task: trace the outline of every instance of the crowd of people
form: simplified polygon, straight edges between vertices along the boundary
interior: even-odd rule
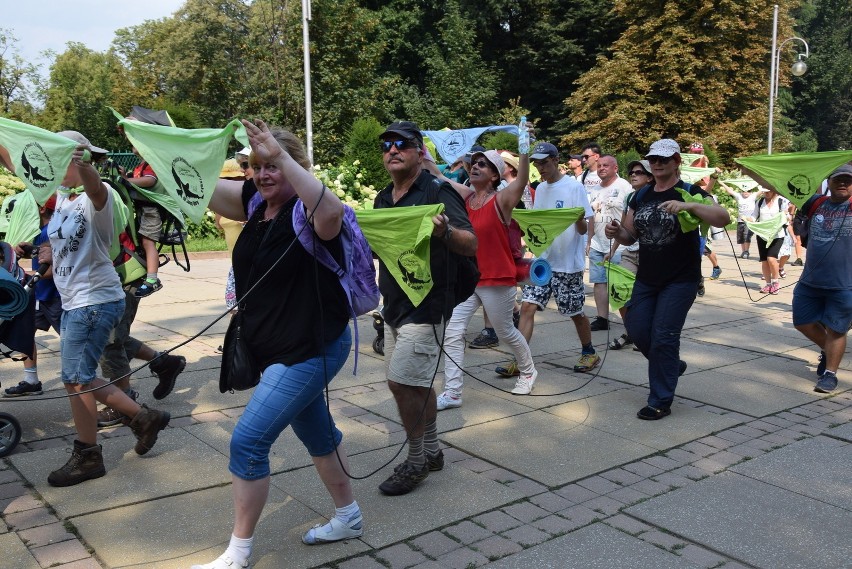
[[[521,397],[532,393],[538,374],[530,348],[536,314],[554,299],[558,312],[572,320],[581,348],[574,372],[591,372],[600,364],[591,333],[610,329],[607,261],[636,274],[631,297],[620,311],[626,331],[608,345],[613,350],[632,345],[647,359],[648,403],[635,414],[644,421],[670,416],[678,380],[688,366],[680,357],[680,334],[702,284],[701,263],[707,247],[700,237],[700,223],[724,229],[731,221],[728,211],[713,201],[708,184],[690,184],[681,179],[682,149],[673,139],[659,139],[620,176],[616,158],[591,142],[561,165],[559,148],[543,140],[516,152],[474,148],[448,167],[438,169],[415,122],[397,121],[379,136],[379,150],[391,181],[375,198],[375,210],[440,204],[442,212],[432,217],[428,265],[433,285],[424,299],[415,305],[384,260],[378,259],[378,284],[384,303],[386,380],[407,435],[408,455],[378,487],[385,496],[405,495],[445,465],[437,434],[438,411],[462,407],[465,335],[476,309],[483,307],[491,333],[476,348],[501,340],[510,346],[516,358],[495,371],[516,381],[510,392]],[[227,549],[216,559],[193,569],[248,567],[256,527],[270,491],[269,449],[289,425],[305,447],[336,509],[328,522],[309,529],[301,538],[308,546],[361,536],[365,522],[352,490],[342,433],[335,425],[322,392],[348,359],[352,344],[348,300],[335,273],[317,263],[305,248],[294,247],[293,208],[304,207],[315,235],[335,258],[342,259],[343,203],[313,175],[303,144],[290,132],[243,120],[250,142],[224,169],[208,205],[222,225],[233,223],[231,300],[253,293],[239,308],[246,345],[262,373],[229,443],[235,523]],[[171,419],[168,413],[136,403],[137,393],[129,387],[130,359],[149,360],[159,380],[153,398],[167,397],[186,362],[182,357],[158,353],[129,336],[140,299],[162,287],[150,267],[136,290],[121,283],[109,254],[119,197],[100,177],[88,156],[106,154],[78,132],[60,132],[78,144],[58,195],[40,208],[42,228],[34,243],[17,244],[20,256],[34,255],[35,264],[49,265],[38,318],[60,331],[62,376],[77,435],[69,462],[49,475],[50,485],[71,486],[106,474],[96,428],[125,421],[136,436],[136,453],[147,454]],[[793,299],[793,325],[822,350],[815,391],[833,392],[852,319],[852,265],[845,245],[852,241],[852,223],[845,223],[852,203],[852,166],[845,165],[828,175],[827,196],[814,195],[803,207],[810,219],[810,251]],[[553,271],[546,283],[523,285],[518,306],[518,274],[509,228],[515,207],[537,210],[576,208],[582,213],[542,253]],[[721,185],[738,203],[737,238],[743,259],[749,258],[750,222],[793,211],[771,187],[760,196]],[[783,264],[797,243],[785,225],[768,239],[757,237],[766,293],[777,294]],[[452,293],[461,276],[460,258],[476,258],[480,276],[472,296],[457,300]],[[6,390],[6,396],[41,394],[33,357],[21,384]],[[585,313],[587,269],[597,312],[592,322]],[[433,388],[442,355],[446,355],[442,393]],[[145,168],[131,175],[131,183],[145,183]],[[529,183],[531,163],[542,177],[534,186]],[[104,403],[102,422],[95,402]],[[96,375],[99,362],[107,381]]]

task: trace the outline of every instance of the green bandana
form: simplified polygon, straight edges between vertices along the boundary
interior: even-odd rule
[[[628,270],[620,266],[607,261],[603,261],[597,264],[606,268],[609,291],[609,302],[613,309],[617,310],[623,307],[631,297],[633,287],[635,280],[635,275]]]
[[[66,196],[74,194],[77,195],[81,194],[85,191],[83,185],[72,188],[68,188],[60,185],[58,188],[59,193]]]
[[[9,219],[9,225],[4,240],[14,247],[16,244],[23,242],[31,242],[39,234],[41,225],[39,213],[39,207],[30,190],[26,190],[16,195],[16,202]]]
[[[782,227],[786,221],[786,216],[784,212],[780,212],[770,218],[763,220],[751,222],[746,221],[746,226],[754,233],[766,242],[770,243],[775,239],[778,232]]]
[[[110,259],[115,259],[121,251],[122,247],[118,236],[125,231],[128,222],[129,212],[128,208],[123,202],[119,193],[114,188],[109,188],[112,194],[113,208],[113,223],[114,229],[113,238],[110,243],[109,252]]]
[[[716,168],[704,168],[688,166],[684,166],[682,165],[680,169],[680,177],[685,181],[693,184],[714,173]]]
[[[547,249],[560,234],[577,221],[584,215],[585,209],[581,207],[571,208],[543,209],[528,210],[524,209],[513,209],[512,218],[516,220],[524,233],[524,240],[530,251],[539,256]]]
[[[819,190],[822,181],[836,168],[852,160],[852,150],[840,151],[818,152],[809,153],[805,152],[765,155],[759,155],[735,159],[745,170],[747,174],[753,174],[761,178],[780,194],[787,198],[800,209],[807,199]]]
[[[40,128],[23,123],[0,117],[0,144],[8,151],[17,176],[23,181],[32,194],[38,204],[42,205],[54,194],[65,176],[73,153],[78,145],[75,141]]]
[[[415,307],[419,305],[432,289],[433,283],[430,264],[430,239],[433,229],[432,218],[444,211],[444,204],[389,208],[374,210],[356,210],[356,216],[360,227],[372,250],[381,260]]]
[[[745,178],[740,178],[724,180],[722,181],[726,184],[734,187],[741,192],[750,192],[756,189],[759,185],[756,181],[749,177],[743,177]]]
[[[213,192],[232,136],[242,125],[236,118],[223,129],[183,129],[150,124],[125,119],[113,110],[127,137],[146,161],[150,164],[167,193],[193,222],[200,223]],[[159,202],[161,193],[151,193],[147,196]]]
[[[688,211],[682,210],[677,215],[680,226],[683,233],[688,233],[700,227],[701,235],[705,237],[709,234],[710,225],[697,216]],[[716,205],[712,198],[702,196],[699,194],[692,194],[681,188],[675,188],[685,201],[707,205]]]

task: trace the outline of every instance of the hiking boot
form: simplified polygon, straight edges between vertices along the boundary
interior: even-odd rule
[[[797,258],[793,263],[790,264],[793,266],[803,266],[804,264],[803,260],[801,258]]]
[[[157,400],[161,400],[170,394],[173,389],[178,375],[185,369],[186,363],[186,359],[181,356],[166,355],[154,359],[150,365],[150,369],[159,378],[159,384],[153,389],[153,397]]]
[[[393,496],[407,494],[429,476],[429,467],[427,462],[420,467],[413,465],[406,461],[395,467],[394,472],[390,477],[379,486],[380,491],[386,495]]]
[[[723,270],[719,267],[714,267],[711,274],[710,279],[713,280],[717,280],[720,276]]]
[[[160,280],[150,281],[146,279],[137,289],[135,293],[135,298],[143,298],[148,296],[160,290],[163,286]]]
[[[596,354],[582,354],[578,361],[575,365],[573,369],[576,372],[588,372],[595,368],[600,362],[600,357]]]
[[[835,373],[829,372],[825,372],[818,380],[813,391],[820,393],[830,393],[836,389],[838,382],[838,380]]]
[[[495,373],[503,377],[509,378],[519,376],[520,372],[518,368],[516,360],[512,360],[505,366],[499,366],[495,369]]]
[[[75,485],[88,480],[103,477],[106,473],[103,461],[101,444],[88,446],[75,439],[70,459],[63,467],[50,473],[48,477],[48,482],[51,486],[64,487]]]
[[[441,471],[444,466],[444,455],[442,450],[439,450],[436,455],[426,455],[426,463],[429,471]]]
[[[607,319],[603,317],[597,316],[590,326],[591,331],[603,331],[609,329],[609,323]]]
[[[304,534],[302,538],[302,542],[307,545],[313,545],[333,542],[360,537],[363,533],[362,526],[363,518],[359,513],[355,518],[347,522],[342,521],[336,517],[330,519],[328,523],[315,525]]]
[[[522,375],[518,378],[515,386],[511,391],[512,394],[519,395],[527,395],[531,393],[538,374],[536,369],[531,375]]]
[[[817,376],[821,377],[825,374],[827,362],[825,352],[821,351],[819,356],[818,365],[816,370]]]
[[[499,341],[493,328],[484,328],[479,335],[474,340],[469,343],[469,347],[473,349],[481,349],[495,347],[499,345]]]
[[[17,386],[7,388],[4,392],[4,397],[16,397],[32,395],[39,395],[43,394],[42,385],[40,381],[34,384],[31,384],[25,381],[20,381]]]
[[[440,411],[451,408],[457,408],[462,406],[462,398],[447,391],[445,391],[437,396],[437,410]]]
[[[97,427],[102,428],[117,425],[122,423],[126,424],[130,422],[130,418],[113,408],[109,407],[104,407],[97,415]],[[125,393],[135,401],[138,399],[138,392],[132,389]]]
[[[135,417],[131,420],[129,425],[137,440],[134,450],[138,455],[144,455],[153,447],[157,440],[159,432],[166,428],[170,420],[170,413],[149,408],[143,404],[140,410]]]

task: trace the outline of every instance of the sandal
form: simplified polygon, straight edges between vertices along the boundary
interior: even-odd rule
[[[658,420],[663,418],[671,414],[670,408],[657,409],[650,406],[646,406],[637,413],[637,418],[645,420]]]
[[[619,350],[628,345],[633,343],[627,334],[622,334],[620,337],[612,340],[609,345],[609,348],[615,350]]]

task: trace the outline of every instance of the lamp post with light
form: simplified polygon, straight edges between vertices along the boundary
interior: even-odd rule
[[[778,16],[779,5],[774,6],[773,24],[772,47],[771,73],[770,80],[768,137],[767,154],[772,154],[773,136],[774,108],[778,92],[781,52],[785,44],[794,41],[799,41],[804,45],[805,53],[799,53],[797,61],[792,65],[791,70],[792,75],[799,77],[805,74],[807,70],[807,65],[804,60],[809,57],[809,47],[807,43],[803,38],[797,37],[788,38],[782,41],[780,45],[777,44]]]

